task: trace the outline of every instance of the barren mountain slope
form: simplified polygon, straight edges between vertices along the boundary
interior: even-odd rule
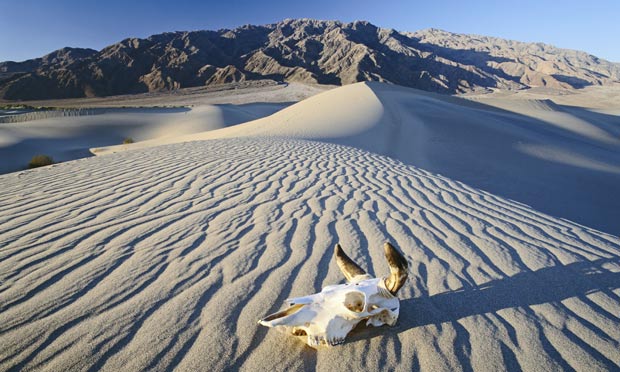
[[[0,97],[8,100],[103,96],[158,91],[247,80],[266,79],[343,85],[361,81],[380,81],[432,91],[451,93],[490,88],[522,88],[540,86],[571,88],[612,83],[620,80],[620,66],[580,52],[563,50],[540,44],[519,43],[500,39],[454,34],[436,30],[427,30],[414,33],[404,33],[359,21],[351,23],[298,19],[260,26],[247,25],[233,30],[176,32],[154,35],[145,39],[129,38],[95,53],[86,53],[71,62],[43,65],[29,61],[20,63],[25,72],[0,81]]]
[[[33,59],[22,62],[13,62],[9,61],[0,63],[0,81],[16,74],[33,72],[39,70],[44,70],[52,68],[63,68],[77,61],[88,57],[98,52],[92,49],[74,48],[67,47],[55,51],[40,58]]]
[[[432,49],[441,51],[447,58],[486,68],[494,74],[511,80],[515,77],[519,77],[518,82],[524,86],[546,86],[556,88],[579,88],[595,84],[604,84],[611,81],[620,81],[620,64],[610,62],[581,51],[557,48],[543,43],[527,43],[486,36],[458,34],[435,29],[428,29],[406,34]]]

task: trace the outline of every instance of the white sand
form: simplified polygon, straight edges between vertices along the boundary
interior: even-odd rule
[[[175,366],[180,370],[283,370],[293,368],[329,370],[336,364],[348,370],[391,368],[402,370],[493,370],[504,366],[529,370],[605,370],[620,362],[617,351],[620,334],[620,239],[533,211],[532,209],[401,163],[357,149],[321,143],[270,139],[231,139],[172,145],[77,161],[2,177],[0,274],[0,333],[2,369],[10,366],[56,370],[163,370]],[[411,262],[411,278],[402,291],[401,319],[395,328],[361,330],[343,346],[316,352],[297,339],[256,325],[257,318],[279,309],[285,298],[318,291],[322,286],[343,280],[331,258],[333,245],[339,241],[364,268],[374,267],[378,275],[388,272],[380,247],[384,240],[394,241]]]
[[[151,108],[129,109],[111,109],[104,114],[81,116],[59,117],[0,125],[0,173],[7,173],[24,169],[34,155],[41,154],[50,156],[57,162],[72,160],[92,156],[89,148],[114,144],[121,144],[125,138],[131,138],[135,141],[142,141],[152,139],[160,139],[226,127],[271,114],[287,106],[287,103],[255,103],[242,105],[203,105],[192,108],[156,109]]]
[[[510,135],[533,144],[553,140],[554,147],[577,142],[576,153],[597,148],[612,153],[611,146],[591,131],[529,128],[509,120],[515,114],[463,100],[446,99],[399,88],[362,84],[329,91],[260,121],[177,139],[175,144],[147,147],[96,157],[0,176],[0,370],[101,370],[105,371],[174,370],[180,371],[388,370],[455,371],[546,370],[610,371],[620,364],[620,238],[556,217],[369,150],[437,167],[436,155],[465,156],[483,142],[488,148],[484,154],[503,162],[521,153]],[[388,269],[380,246],[388,239],[402,250],[410,263],[410,279],[401,290],[401,316],[396,327],[356,330],[344,345],[315,351],[298,339],[258,325],[256,320],[281,308],[284,298],[308,294],[344,280],[331,256],[334,243],[340,242],[353,259],[373,274],[384,275]],[[437,104],[451,120],[461,120],[451,125],[434,108]],[[210,137],[234,137],[239,134],[253,137],[194,141]],[[490,123],[477,123],[469,115],[479,118],[496,118]],[[473,164],[462,175],[480,170]],[[324,141],[349,143],[354,148]],[[479,178],[492,179],[493,172]]]
[[[135,148],[202,139],[227,138],[243,136],[282,137],[319,140],[352,146],[388,156],[530,206],[535,209],[620,236],[620,116],[583,108],[558,105],[549,100],[480,97],[477,102],[448,96],[430,94],[417,90],[377,83],[358,83],[316,95],[263,119],[197,135],[170,137],[121,148],[115,147],[95,149],[96,155]]]
[[[34,106],[51,106],[69,108],[91,108],[106,109],[106,113],[92,116],[54,117],[10,124],[0,123],[0,174],[18,171],[26,168],[33,155],[50,155],[57,163],[92,156],[90,148],[121,144],[125,138],[141,141],[165,138],[217,129],[267,116],[291,104],[331,88],[331,86],[320,86],[291,83],[273,86],[240,88],[215,91],[210,89],[190,88],[168,93],[144,94],[129,96],[25,102]],[[58,112],[52,111],[51,116],[57,116]],[[180,107],[176,108],[162,108],[176,105]]]

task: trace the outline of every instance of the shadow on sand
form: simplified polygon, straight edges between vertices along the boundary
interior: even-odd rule
[[[401,314],[406,315],[400,319],[400,331],[424,325],[455,321],[468,316],[495,312],[507,308],[522,307],[553,302],[558,302],[571,297],[576,297],[599,291],[607,292],[611,289],[620,288],[620,272],[611,272],[603,268],[604,264],[610,263],[620,264],[619,258],[577,262],[564,266],[560,265],[541,269],[537,271],[523,272],[513,276],[488,282],[479,286],[455,291],[446,292],[434,295],[408,299],[401,301]]]
[[[347,344],[366,339],[383,336],[394,341],[397,353],[404,347],[397,338],[388,335],[406,332],[414,328],[433,324],[439,326],[445,323],[453,326],[456,336],[454,341],[455,351],[465,370],[471,370],[469,354],[470,344],[468,331],[456,321],[471,316],[492,313],[509,308],[524,308],[529,306],[547,303],[557,303],[570,297],[581,297],[594,292],[603,292],[614,298],[618,297],[610,291],[620,287],[620,272],[611,272],[604,268],[604,264],[620,265],[620,258],[612,258],[578,262],[550,267],[535,271],[522,272],[511,277],[496,280],[474,287],[432,295],[401,300],[400,316],[396,326],[376,328],[360,325],[350,334]],[[573,334],[569,333],[565,335],[611,370],[618,367],[613,362]],[[545,351],[560,365],[568,364],[548,341],[541,340]],[[512,351],[502,348],[507,369],[516,371],[520,368]],[[597,312],[611,319],[617,319],[616,315],[608,312],[587,299],[589,306],[595,306]],[[601,331],[585,321],[583,325],[593,332],[600,335]]]

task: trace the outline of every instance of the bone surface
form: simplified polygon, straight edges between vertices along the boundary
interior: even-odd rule
[[[287,299],[288,308],[284,310],[261,319],[259,323],[268,327],[278,327],[294,335],[307,334],[306,342],[310,346],[316,347],[324,344],[333,346],[344,342],[347,334],[360,322],[366,321],[366,325],[371,325],[377,327],[384,325],[394,325],[399,315],[400,304],[399,299],[395,296],[399,288],[404,284],[408,275],[407,271],[408,265],[406,259],[389,243],[385,243],[384,247],[391,274],[386,278],[372,278],[358,265],[346,255],[339,243],[335,247],[334,256],[339,267],[347,280],[347,284],[327,286],[319,293],[303,297]]]
[[[383,278],[364,279],[358,275],[361,280],[339,285],[326,286],[320,293],[302,297],[287,299],[289,308],[260,320],[260,324],[269,327],[281,327],[285,332],[296,335],[303,331],[307,336],[306,342],[309,346],[332,345],[343,343],[347,335],[359,322],[366,321],[366,325],[371,325],[377,327],[384,325],[394,325],[398,317],[400,306],[399,299],[390,293],[385,287]]]

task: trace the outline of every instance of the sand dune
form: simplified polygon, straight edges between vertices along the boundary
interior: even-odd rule
[[[123,148],[113,147],[95,149],[97,155],[130,149],[196,140],[239,137],[282,137],[325,141],[352,146],[391,157],[501,196],[521,202],[546,213],[615,234],[620,234],[620,152],[620,116],[577,107],[559,105],[550,100],[475,97],[467,99],[432,94],[412,89],[377,83],[360,83],[335,89],[316,95],[265,118],[220,130],[152,141]]]
[[[201,106],[185,113],[159,114],[129,121],[126,115],[104,123],[94,115],[73,126],[74,136],[112,135],[117,127],[153,139],[126,146],[99,147],[92,151],[100,156],[0,176],[0,366],[0,370],[181,370],[334,370],[419,370],[423,371],[540,370],[612,371],[620,365],[620,241],[618,237],[620,216],[620,165],[618,117],[613,110],[591,110],[534,97],[447,97],[374,82],[331,89],[268,116],[276,106]],[[258,319],[281,308],[285,298],[315,293],[326,285],[344,281],[331,255],[337,241],[362,267],[379,276],[389,272],[380,247],[388,239],[404,252],[410,264],[410,278],[401,291],[401,315],[396,327],[356,328],[343,346],[313,350],[296,338],[257,325]],[[35,121],[17,129],[61,136],[53,125]],[[267,117],[230,126],[260,116]]]
[[[0,207],[0,370],[249,370],[332,370],[335,365],[345,370],[418,370],[425,371],[518,370],[561,370],[600,371],[617,369],[620,359],[620,239],[568,221],[558,219],[519,204],[401,162],[360,149],[319,142],[270,138],[249,138],[191,142],[130,151],[1,176]],[[395,328],[358,329],[343,346],[315,351],[293,337],[256,325],[257,319],[280,308],[285,298],[311,293],[343,279],[331,257],[333,245],[338,241],[362,267],[382,276],[387,270],[380,245],[387,239],[398,245],[411,264],[410,279],[401,291],[401,317]]]
[[[23,122],[0,124],[0,174],[24,169],[35,154],[44,154],[50,156],[57,162],[92,156],[89,148],[123,143],[124,138],[131,138],[136,141],[176,136],[221,128],[269,115],[287,106],[289,103],[250,103],[239,105],[203,105],[192,108],[152,108],[104,109],[96,115],[53,117]]]

